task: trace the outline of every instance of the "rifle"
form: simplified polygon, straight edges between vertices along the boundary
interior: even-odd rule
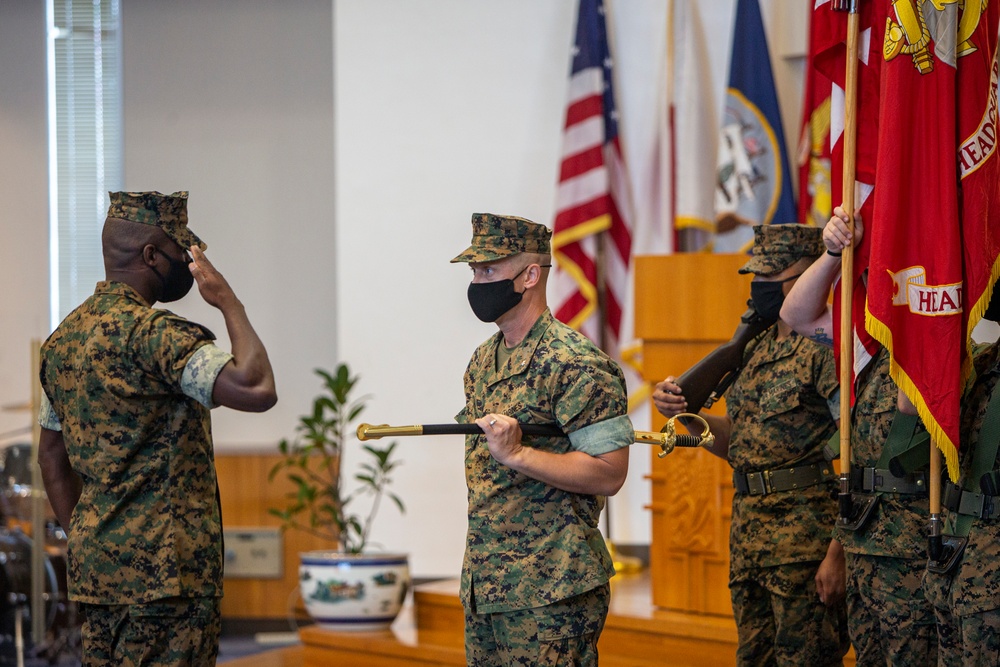
[[[676,382],[682,389],[690,412],[696,413],[702,409],[710,407],[725,393],[741,372],[745,349],[751,341],[774,324],[777,320],[766,320],[754,308],[751,300],[747,300],[748,310],[741,316],[739,324],[730,341],[724,343],[707,355],[684,373]]]

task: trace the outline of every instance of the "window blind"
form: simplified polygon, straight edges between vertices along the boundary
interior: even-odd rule
[[[92,293],[95,282],[104,279],[100,235],[108,205],[108,190],[121,189],[122,170],[121,50],[119,0],[48,0],[49,91],[51,280],[52,326],[56,326],[68,313]]]

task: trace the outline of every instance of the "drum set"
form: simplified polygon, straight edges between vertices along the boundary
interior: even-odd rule
[[[30,443],[9,444],[0,451],[0,665],[34,666],[39,665],[80,665],[82,619],[76,604],[67,599],[67,537],[48,502],[38,503],[31,471],[32,447]],[[40,522],[33,516],[34,506],[44,506],[44,520]],[[33,527],[40,525],[44,527],[37,540],[42,554],[35,554],[36,538]],[[40,570],[41,586],[33,586],[33,570]],[[35,560],[42,561],[39,569],[35,564]]]

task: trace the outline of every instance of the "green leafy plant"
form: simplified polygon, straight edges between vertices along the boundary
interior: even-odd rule
[[[395,441],[382,448],[364,444],[363,449],[370,457],[361,463],[359,472],[353,478],[358,484],[349,493],[345,493],[342,463],[344,449],[349,437],[356,437],[351,424],[362,412],[369,397],[352,398],[352,392],[359,377],[351,375],[347,364],[340,364],[333,374],[321,369],[314,370],[323,380],[323,391],[315,397],[311,414],[301,416],[293,440],[281,439],[278,450],[285,457],[273,466],[269,474],[270,481],[283,471],[294,484],[294,490],[287,495],[291,503],[283,509],[271,508],[269,512],[283,521],[283,529],[294,528],[336,542],[341,550],[351,553],[362,553],[368,544],[371,527],[384,496],[394,502],[401,512],[406,512],[402,500],[386,489],[391,482],[390,475],[399,463],[393,459]],[[370,497],[370,503],[367,513],[349,513],[353,502],[362,497]]]

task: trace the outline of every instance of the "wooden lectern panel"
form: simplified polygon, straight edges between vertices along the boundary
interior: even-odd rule
[[[661,460],[652,452],[652,537],[650,560],[653,605],[672,610],[732,617],[728,586],[729,551],[728,547],[732,494],[731,469],[727,462],[702,450],[677,450]],[[751,276],[736,273],[747,260],[747,255],[715,254],[679,254],[636,258],[636,333],[643,343],[643,377],[652,384],[671,374],[677,377],[720,344],[730,340],[746,307]],[[660,429],[666,420],[653,410],[653,428]],[[722,413],[725,407],[720,401],[710,412]]]

